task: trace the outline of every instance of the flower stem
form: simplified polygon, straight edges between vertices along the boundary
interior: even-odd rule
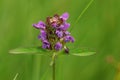
[[[55,80],[55,70],[56,66],[55,68],[56,62],[56,53],[53,53],[52,58],[52,62],[51,60],[50,66],[52,66],[52,71],[53,69],[52,74],[53,80]]]
[[[55,64],[55,60],[54,58],[54,62],[52,66],[53,70],[53,80],[55,80],[55,67],[56,69]]]

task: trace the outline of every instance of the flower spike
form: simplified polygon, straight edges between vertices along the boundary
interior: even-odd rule
[[[70,26],[70,24],[66,22],[69,17],[69,15],[66,11],[66,13],[64,13],[60,16],[57,14],[56,14],[52,17],[48,17],[46,18],[46,22],[44,23],[43,21],[39,21],[37,24],[33,24],[33,28],[34,27],[38,29],[40,29],[40,33],[38,37],[38,40],[39,38],[42,42],[42,47],[43,49],[54,50],[59,51],[63,49],[64,47],[65,52],[68,53],[69,51],[69,49],[67,48],[65,48],[65,44],[68,42],[74,42],[74,39],[71,35],[70,37],[70,33],[67,31]]]

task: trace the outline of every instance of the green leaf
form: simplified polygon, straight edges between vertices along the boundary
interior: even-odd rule
[[[26,48],[18,48],[11,50],[10,51],[11,54],[33,54],[46,55],[53,55],[54,52],[53,51],[47,50],[40,47],[30,47]],[[86,50],[78,48],[72,49],[74,48],[71,48],[69,54],[67,55],[81,56],[88,56],[96,54],[94,53],[96,52],[93,52]],[[66,53],[65,54],[64,50],[57,52],[54,53],[57,53],[59,55],[65,55]]]
[[[70,55],[81,56],[88,56],[95,55],[97,53],[95,52],[84,52],[80,53],[73,53]]]
[[[70,49],[70,55],[79,56],[89,56],[97,54],[96,53],[96,52],[85,50],[79,49],[81,48],[77,48],[75,49]]]
[[[40,47],[30,47],[26,48],[17,48],[9,51],[9,53],[16,54],[35,54],[46,55],[47,54],[48,56],[49,51],[44,49]]]

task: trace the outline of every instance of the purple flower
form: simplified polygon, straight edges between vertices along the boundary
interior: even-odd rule
[[[41,32],[39,36],[38,35],[38,39],[39,39],[43,40],[41,41],[46,40],[46,35],[47,35],[45,31],[43,30],[41,30]]]
[[[38,29],[45,29],[46,26],[44,22],[41,21],[36,24],[33,24],[33,28],[34,27]]]
[[[62,44],[59,42],[57,42],[55,46],[55,50],[57,50],[57,51],[62,49]]]
[[[57,30],[56,29],[56,33],[59,38],[63,37],[63,31]]]
[[[66,34],[64,35],[69,35],[71,34],[67,31],[63,32]]]
[[[46,22],[45,23],[41,21],[40,20],[37,24],[33,24],[34,27],[38,29],[40,29],[40,33],[38,37],[38,40],[39,38],[42,42],[42,48],[51,50],[55,50],[57,51],[62,50],[62,49],[65,45],[67,42],[74,42],[74,39],[71,35],[70,37],[70,33],[67,31],[70,26],[69,22],[68,24],[67,21],[68,17],[69,19],[69,14],[66,12],[64,13],[60,16],[57,14],[55,14],[55,15],[51,17],[47,17],[46,20]],[[65,47],[67,48],[64,48],[64,51],[67,53],[69,53],[69,48]]]
[[[59,17],[66,21],[69,17],[69,15],[66,11],[66,13],[64,13]]]
[[[57,23],[52,23],[52,25],[55,29],[57,27]]]
[[[66,36],[65,38],[65,42],[72,42],[73,43],[74,42],[74,38],[71,36]]]
[[[49,42],[45,40],[44,42],[43,40],[42,48],[47,49],[51,48],[50,47],[50,43]]]
[[[65,22],[64,24],[60,26],[60,29],[65,30],[67,30],[70,26],[70,24]]]

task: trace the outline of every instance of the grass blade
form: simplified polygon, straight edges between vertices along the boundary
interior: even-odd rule
[[[18,73],[17,73],[14,78],[13,80],[16,80],[18,76]]]
[[[75,24],[79,21],[82,16],[90,6],[93,2],[95,0],[91,0],[83,10],[78,17],[75,22]],[[71,33],[71,29],[72,31],[74,27],[75,26],[71,27],[70,31]]]

